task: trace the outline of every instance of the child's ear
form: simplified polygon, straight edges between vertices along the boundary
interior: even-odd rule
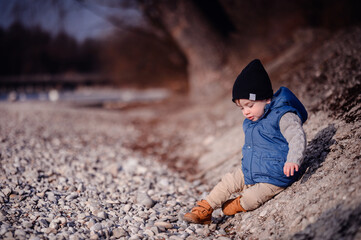
[[[271,103],[271,98],[270,98],[266,100],[266,103],[269,104]]]

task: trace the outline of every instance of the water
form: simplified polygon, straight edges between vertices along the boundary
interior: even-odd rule
[[[135,103],[140,102],[158,101],[166,99],[170,94],[169,90],[163,89],[148,89],[144,90],[128,89],[112,89],[92,88],[88,88],[90,89],[85,89],[73,91],[65,90],[66,91],[51,90],[47,92],[43,92],[21,93],[15,91],[7,93],[0,93],[0,101],[18,101],[22,102],[27,101],[42,101],[65,102],[80,104],[99,104],[107,102]]]

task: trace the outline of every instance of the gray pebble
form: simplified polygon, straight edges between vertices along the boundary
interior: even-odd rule
[[[74,192],[72,193],[66,197],[66,200],[69,201],[74,200],[74,199],[78,198],[79,194],[78,196],[78,193]]]
[[[92,231],[98,232],[99,231],[103,229],[101,228],[103,228],[101,223],[97,223],[93,225],[90,229]]]
[[[14,236],[23,237],[27,234],[26,233],[23,229],[18,229],[16,230],[15,230],[14,234],[16,235]]]
[[[126,213],[129,212],[130,208],[131,210],[131,205],[130,204],[126,204],[123,208],[123,209]]]
[[[155,203],[149,196],[149,195],[143,192],[138,192],[136,202],[141,205],[146,207],[149,208],[153,207]]]
[[[158,227],[162,227],[168,229],[173,228],[173,225],[171,223],[159,221],[158,223],[157,221],[154,225]]]
[[[30,240],[42,240],[37,236],[32,235],[29,239]]]
[[[46,194],[49,201],[56,202],[57,200],[57,198],[56,198],[54,193],[52,192],[47,192]]]
[[[143,238],[137,235],[134,235],[130,237],[129,240],[139,240]]]
[[[106,219],[108,216],[108,214],[106,212],[102,211],[98,213],[97,216],[98,217],[102,219]]]
[[[168,238],[171,240],[182,240],[185,239],[180,236],[173,235]]]
[[[10,195],[12,191],[9,187],[4,187],[6,188],[1,189],[1,192],[5,195],[3,196],[7,196],[6,197]]]
[[[146,229],[144,232],[144,234],[149,235],[147,236],[151,237],[155,236],[155,233],[149,229]]]
[[[4,237],[9,239],[13,239],[13,237],[14,237],[12,232],[6,232],[4,235]]]
[[[95,240],[99,239],[99,238],[98,234],[92,231],[90,234],[90,238],[91,240]]]
[[[116,228],[112,230],[112,235],[116,238],[124,237],[128,236],[128,234],[124,229],[119,227],[120,228]]]

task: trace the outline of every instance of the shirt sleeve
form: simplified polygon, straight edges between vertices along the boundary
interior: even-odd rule
[[[289,151],[287,157],[287,162],[294,163],[301,165],[306,147],[306,135],[304,131],[302,126],[301,119],[294,113],[288,112],[281,117],[279,124],[281,133],[287,141],[289,145]]]

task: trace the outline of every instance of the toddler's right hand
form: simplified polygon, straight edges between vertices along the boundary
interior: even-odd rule
[[[283,168],[284,173],[287,177],[292,176],[294,175],[294,171],[298,171],[299,169],[299,165],[295,163],[286,162],[284,166],[284,170]]]

